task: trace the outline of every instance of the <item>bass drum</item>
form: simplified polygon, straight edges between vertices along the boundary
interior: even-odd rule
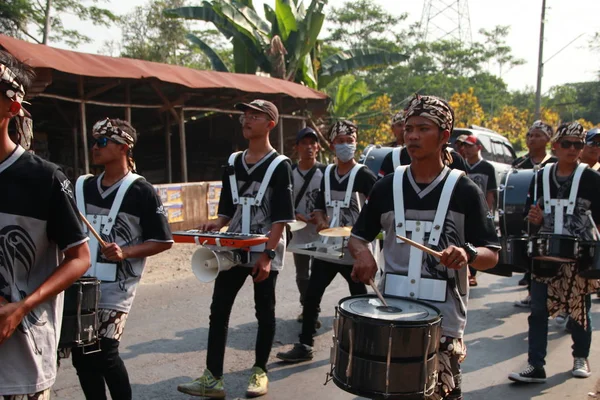
[[[386,155],[392,151],[393,147],[388,147],[377,145],[369,144],[364,150],[358,162],[365,165],[377,176],[380,170],[383,161]]]
[[[500,230],[502,237],[508,238],[511,237],[522,237],[527,231],[527,225],[525,219],[525,210],[528,192],[532,181],[535,174],[533,169],[525,169],[523,170],[511,169],[506,174],[499,187],[499,202],[498,206]]]

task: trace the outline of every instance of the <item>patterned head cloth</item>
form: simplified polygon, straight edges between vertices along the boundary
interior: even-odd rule
[[[353,136],[357,139],[358,127],[350,121],[346,120],[340,120],[335,123],[330,129],[329,134],[329,141],[332,143],[336,136],[343,135],[348,135]]]
[[[554,133],[552,127],[548,124],[540,120],[536,120],[529,129],[528,133],[532,132],[534,130],[539,130],[543,132],[548,138],[552,137]]]
[[[117,127],[112,125],[109,118],[98,121],[93,127],[92,134],[95,139],[101,136],[106,136],[115,141],[119,143],[128,145],[131,149],[135,145],[136,139],[128,133]]]
[[[576,121],[568,123],[564,123],[559,126],[554,137],[553,136],[552,142],[556,142],[565,137],[571,137],[579,139],[582,141],[585,141],[586,135],[586,131],[580,123]]]
[[[454,113],[452,109],[446,101],[434,96],[421,96],[417,93],[410,101],[405,114],[405,121],[414,116],[420,116],[429,119],[443,130],[447,129],[452,132],[454,125]]]
[[[391,125],[402,124],[405,122],[405,110],[400,110],[393,116],[391,121]]]

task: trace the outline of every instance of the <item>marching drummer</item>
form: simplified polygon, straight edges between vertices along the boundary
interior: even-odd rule
[[[335,123],[331,128],[329,134],[332,149],[335,153],[338,161],[337,165],[331,164],[327,166],[323,178],[314,213],[318,217],[317,230],[336,227],[351,226],[355,223],[365,198],[369,193],[377,178],[364,164],[358,164],[354,158],[358,129],[352,122],[343,120]],[[313,359],[313,337],[316,333],[316,324],[320,310],[320,302],[326,289],[338,273],[342,275],[348,283],[351,295],[366,294],[367,290],[363,283],[355,282],[351,277],[353,259],[346,250],[342,258],[333,259],[322,256],[318,253],[314,255],[310,279],[304,301],[302,329],[299,342],[289,351],[277,353],[277,358],[287,362],[299,362]],[[332,244],[342,241],[342,238],[325,238],[334,239]]]
[[[32,126],[25,121],[30,116],[21,107],[24,96],[35,76],[33,69],[6,52],[0,50],[0,187],[4,189],[0,210],[0,357],[0,399],[8,400],[27,399],[49,399],[52,386],[56,380],[57,350],[63,306],[63,292],[90,267],[90,254],[86,236],[82,229],[75,205],[71,183],[58,167],[34,155],[10,139],[8,127],[12,119],[16,120],[16,139],[28,138],[29,144],[33,133],[25,130]]]
[[[314,242],[320,239],[316,229],[316,218],[313,214],[322,179],[325,166],[317,161],[319,147],[317,134],[312,128],[307,127],[298,131],[296,139],[296,148],[299,158],[298,164],[292,166],[292,174],[294,190],[294,204],[297,221],[305,222],[308,226],[294,232],[288,248],[297,244],[304,244]],[[305,294],[308,286],[310,271],[311,257],[305,254],[293,253],[296,270],[296,282],[300,295],[300,303],[303,307]],[[300,313],[297,319],[301,323],[304,314]]]
[[[401,151],[404,146],[404,116],[405,112],[404,110],[400,110],[392,117],[391,124],[392,133],[394,133],[395,141],[389,145],[394,149],[384,157],[378,176],[380,178],[386,175],[385,171],[392,170],[400,165],[400,155]]]
[[[219,203],[217,220],[200,224],[199,230],[216,232],[228,224],[228,232],[237,232],[247,234],[269,234],[269,239],[263,249],[251,253],[250,262],[219,273],[215,282],[210,312],[210,319],[205,370],[202,376],[191,382],[178,385],[177,390],[187,394],[212,398],[225,398],[223,374],[223,367],[230,314],[237,294],[250,275],[253,279],[255,307],[258,326],[254,363],[246,392],[247,397],[263,396],[268,392],[267,364],[273,343],[276,325],[275,314],[275,291],[278,274],[283,267],[284,251],[286,244],[284,230],[287,223],[294,222],[293,192],[291,176],[291,166],[288,158],[277,153],[270,143],[269,134],[279,121],[279,112],[275,105],[268,101],[258,99],[248,103],[235,104],[235,108],[245,113],[240,118],[243,135],[249,142],[248,150],[231,154],[223,176],[223,187]]]
[[[101,295],[98,306],[99,329],[99,352],[88,352],[81,347],[72,348],[72,360],[86,399],[105,398],[105,382],[113,398],[126,400],[133,398],[127,370],[119,354],[119,347],[127,318],[140,282],[147,257],[166,251],[172,247],[173,242],[165,210],[153,186],[135,171],[133,149],[138,140],[138,134],[128,121],[107,118],[97,122],[93,127],[93,140],[92,155],[94,164],[104,166],[104,172],[97,176],[85,175],[77,179],[75,190],[78,209],[88,218],[107,246],[103,246],[90,232],[90,247],[92,255],[92,265],[88,274],[99,278]]]
[[[460,171],[450,169],[448,155],[444,149],[453,128],[454,114],[447,102],[436,97],[416,95],[409,104],[406,114],[405,140],[412,162],[409,166],[402,166],[376,183],[352,231],[349,248],[355,260],[352,276],[358,281],[366,283],[373,279],[377,270],[377,264],[367,245],[383,230],[385,234],[383,251],[385,260],[384,273],[380,286],[385,294],[411,298],[428,302],[441,310],[443,317],[439,356],[438,383],[433,399],[462,399],[460,363],[467,353],[462,339],[466,323],[468,297],[467,264],[481,271],[491,268],[497,263],[499,246],[492,216],[478,187]],[[442,253],[440,260],[396,238],[398,234]]]
[[[580,161],[587,164],[591,168],[596,171],[600,170],[600,165],[599,161],[600,155],[600,128],[593,128],[588,131],[586,135],[585,144],[584,148],[581,154]]]
[[[566,235],[584,240],[597,240],[594,236],[596,223],[600,218],[600,174],[578,161],[583,148],[586,135],[584,128],[577,122],[561,124],[552,140],[552,147],[558,159],[557,163],[548,163],[538,175],[537,184],[537,202],[533,205],[535,183],[531,184],[527,205],[529,210],[527,218],[539,233]],[[548,278],[538,277],[533,273],[531,287],[531,313],[529,317],[528,365],[523,371],[511,373],[508,378],[514,381],[530,383],[546,382],[546,374],[544,369],[548,335],[548,318],[561,312],[568,313],[570,319],[569,326],[573,343],[573,360],[572,375],[581,378],[588,378],[591,374],[588,358],[591,344],[592,333],[590,313],[591,299],[589,294],[595,292],[598,287],[598,281],[585,279],[579,276],[577,263],[564,263],[559,266],[556,276]]]

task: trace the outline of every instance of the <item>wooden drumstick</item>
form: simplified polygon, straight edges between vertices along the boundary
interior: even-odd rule
[[[82,213],[78,210],[79,215],[81,219],[88,228],[92,234],[97,240],[101,247],[104,248],[107,246],[106,244],[101,237],[96,231],[89,221],[86,218]]]
[[[370,279],[369,283],[371,287],[372,287],[376,294],[379,299],[385,307],[388,307],[387,303],[372,279]]]
[[[429,254],[438,258],[442,258],[442,253],[429,248],[423,245],[404,237],[399,235],[396,235],[397,238],[407,243],[412,246],[417,248]]]

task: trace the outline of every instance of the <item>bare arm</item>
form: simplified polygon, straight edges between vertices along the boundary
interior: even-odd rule
[[[495,192],[493,191],[488,191],[486,195],[486,200],[488,207],[489,211],[493,212],[494,211],[495,199]]]
[[[466,266],[468,261],[468,256],[466,251],[461,247],[451,245],[442,252],[442,256],[439,262],[448,268],[455,269],[460,269]],[[492,268],[498,263],[498,254],[497,252],[486,247],[477,247],[477,256],[473,263],[469,264],[476,269],[484,271]]]
[[[115,243],[108,243],[106,247],[101,250],[104,257],[111,261],[121,261],[130,258],[143,258],[151,256],[167,250],[171,248],[173,244],[172,242],[162,242],[148,241],[141,244],[129,247],[122,248]]]
[[[348,243],[349,250],[355,261],[353,266],[352,275],[353,280],[367,284],[369,284],[371,279],[373,279],[377,271],[377,265],[372,253],[369,249],[368,244],[362,240],[355,237],[351,237]]]
[[[36,307],[62,292],[87,271],[90,266],[90,253],[87,241],[64,251],[65,258],[62,262],[55,270],[37,289],[21,301],[13,303],[8,303],[0,307],[0,344],[9,338],[25,316]]]
[[[268,254],[262,253],[253,268],[254,282],[258,283],[268,278],[270,272],[271,266],[271,259],[266,255]],[[276,248],[283,233],[285,228],[286,223],[273,223],[271,229],[268,242],[266,243],[265,248],[270,250]]]

